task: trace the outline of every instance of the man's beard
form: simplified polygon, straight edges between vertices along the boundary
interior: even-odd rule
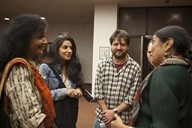
[[[113,53],[113,56],[118,59],[121,59],[126,57],[127,56],[127,52],[117,51]],[[121,52],[121,55],[118,55],[117,52]]]

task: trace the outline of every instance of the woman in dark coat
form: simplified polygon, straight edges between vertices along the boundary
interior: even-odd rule
[[[143,82],[143,88],[140,90],[141,96],[140,100],[141,106],[135,123],[134,118],[129,122],[133,125],[128,125],[122,124],[121,120],[116,114],[116,120],[111,123],[112,128],[133,128],[131,127],[140,128],[192,128],[192,75],[191,77],[192,65],[191,61],[192,59],[192,53],[190,49],[191,45],[191,41],[189,36],[185,29],[179,26],[169,26],[158,30],[153,36],[152,41],[152,46],[150,55],[151,59],[151,63],[158,66],[147,77]],[[136,117],[137,113],[132,114]]]

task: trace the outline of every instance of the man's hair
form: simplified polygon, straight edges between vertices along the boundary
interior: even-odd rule
[[[117,29],[111,36],[109,40],[110,40],[110,44],[112,44],[115,38],[122,39],[124,39],[127,45],[131,44],[130,43],[130,38],[128,32],[127,32],[124,30]]]

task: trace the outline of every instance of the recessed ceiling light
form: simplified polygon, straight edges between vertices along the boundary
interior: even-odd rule
[[[11,18],[5,17],[4,20],[9,21],[10,19]]]
[[[45,20],[45,17],[41,17],[41,19]]]

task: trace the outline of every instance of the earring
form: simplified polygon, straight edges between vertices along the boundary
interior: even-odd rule
[[[166,51],[164,54],[165,57],[168,57],[168,55]]]

